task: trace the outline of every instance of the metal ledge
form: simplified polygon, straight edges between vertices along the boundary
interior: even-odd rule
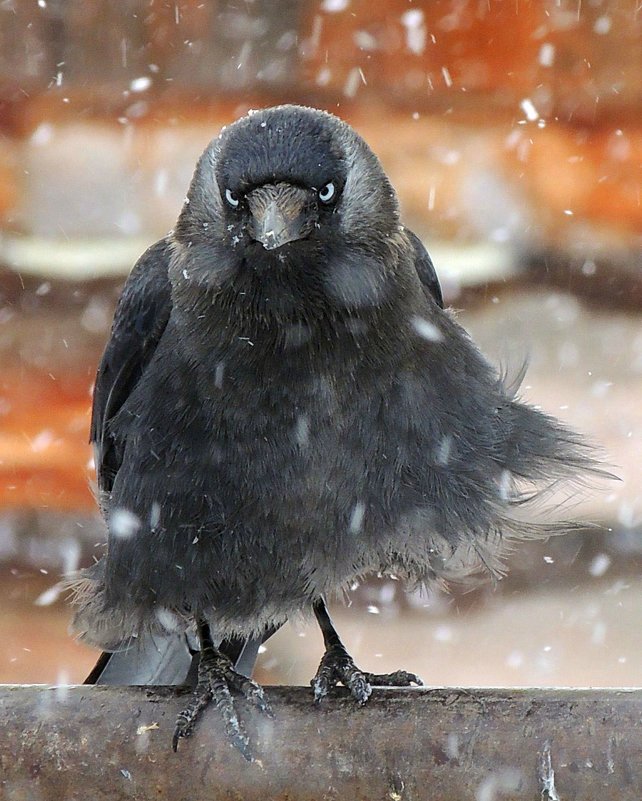
[[[207,709],[192,738],[182,742],[176,755],[170,746],[175,716],[187,698],[184,690],[173,688],[61,687],[0,685],[0,797],[9,801],[113,801],[118,799],[192,801],[288,799],[292,801],[348,800],[429,801],[580,801],[639,801],[642,793],[642,689],[441,689],[376,690],[366,707],[357,709],[342,690],[315,709],[309,688],[268,687],[276,719],[269,720],[240,700],[238,705],[258,761],[248,764],[226,741],[216,709]]]

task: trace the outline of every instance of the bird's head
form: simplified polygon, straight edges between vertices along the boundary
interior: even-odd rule
[[[316,297],[321,293],[348,307],[379,303],[389,259],[390,240],[400,228],[396,196],[376,156],[352,128],[331,114],[302,106],[280,106],[250,113],[223,130],[218,138],[212,141],[200,159],[174,233],[183,272],[203,285],[220,288],[234,283],[245,288],[252,281],[274,297],[277,285],[286,286],[291,294],[314,287]]]

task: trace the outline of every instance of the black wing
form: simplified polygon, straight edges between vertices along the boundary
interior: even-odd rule
[[[414,250],[415,258],[415,267],[423,286],[432,299],[442,308],[444,308],[443,296],[438,278],[432,261],[421,240],[408,228],[404,228],[406,234]]]
[[[109,432],[109,423],[127,400],[149,363],[167,324],[171,309],[171,295],[168,275],[169,255],[169,241],[165,238],[152,246],[139,258],[126,283],[116,309],[111,334],[99,367],[94,388],[90,437],[93,444],[98,484],[101,494],[110,492],[116,475],[121,465],[122,458]]]

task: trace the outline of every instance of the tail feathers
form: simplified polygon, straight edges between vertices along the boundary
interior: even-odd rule
[[[512,399],[504,411],[504,430],[506,434],[503,451],[503,467],[511,476],[531,482],[550,484],[561,480],[570,481],[576,486],[590,486],[597,480],[617,477],[605,470],[596,448],[581,436],[554,418],[541,412],[529,405]]]
[[[618,478],[607,470],[597,448],[559,421],[513,398],[500,410],[502,430],[496,497],[487,496],[482,506],[478,508],[481,528],[471,523],[456,535],[432,540],[432,565],[438,561],[437,573],[449,583],[464,581],[469,587],[472,580],[486,576],[501,578],[505,571],[505,561],[519,540],[545,540],[549,537],[589,529],[592,524],[576,519],[567,520],[569,508],[583,500],[589,489],[596,489],[603,481]]]

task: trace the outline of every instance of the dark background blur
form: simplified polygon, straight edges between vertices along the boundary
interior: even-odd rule
[[[586,491],[559,514],[595,524],[584,533],[515,551],[506,580],[465,593],[407,594],[392,580],[372,579],[334,611],[349,648],[362,667],[380,672],[401,667],[418,671],[430,684],[640,684],[642,675],[642,254],[642,12],[635,0],[367,0],[224,0],[212,2],[145,0],[0,0],[0,682],[81,682],[96,655],[66,635],[69,611],[55,586],[61,572],[90,561],[106,538],[91,494],[92,464],[87,440],[91,386],[121,284],[141,250],[172,228],[197,157],[219,128],[250,109],[282,102],[302,102],[331,110],[352,123],[379,155],[400,195],[405,221],[422,237],[434,258],[448,301],[489,357],[516,370],[526,356],[530,363],[523,396],[585,432],[600,445],[622,481]],[[258,675],[265,682],[306,682],[315,671],[322,647],[314,626],[298,620],[266,645]]]

